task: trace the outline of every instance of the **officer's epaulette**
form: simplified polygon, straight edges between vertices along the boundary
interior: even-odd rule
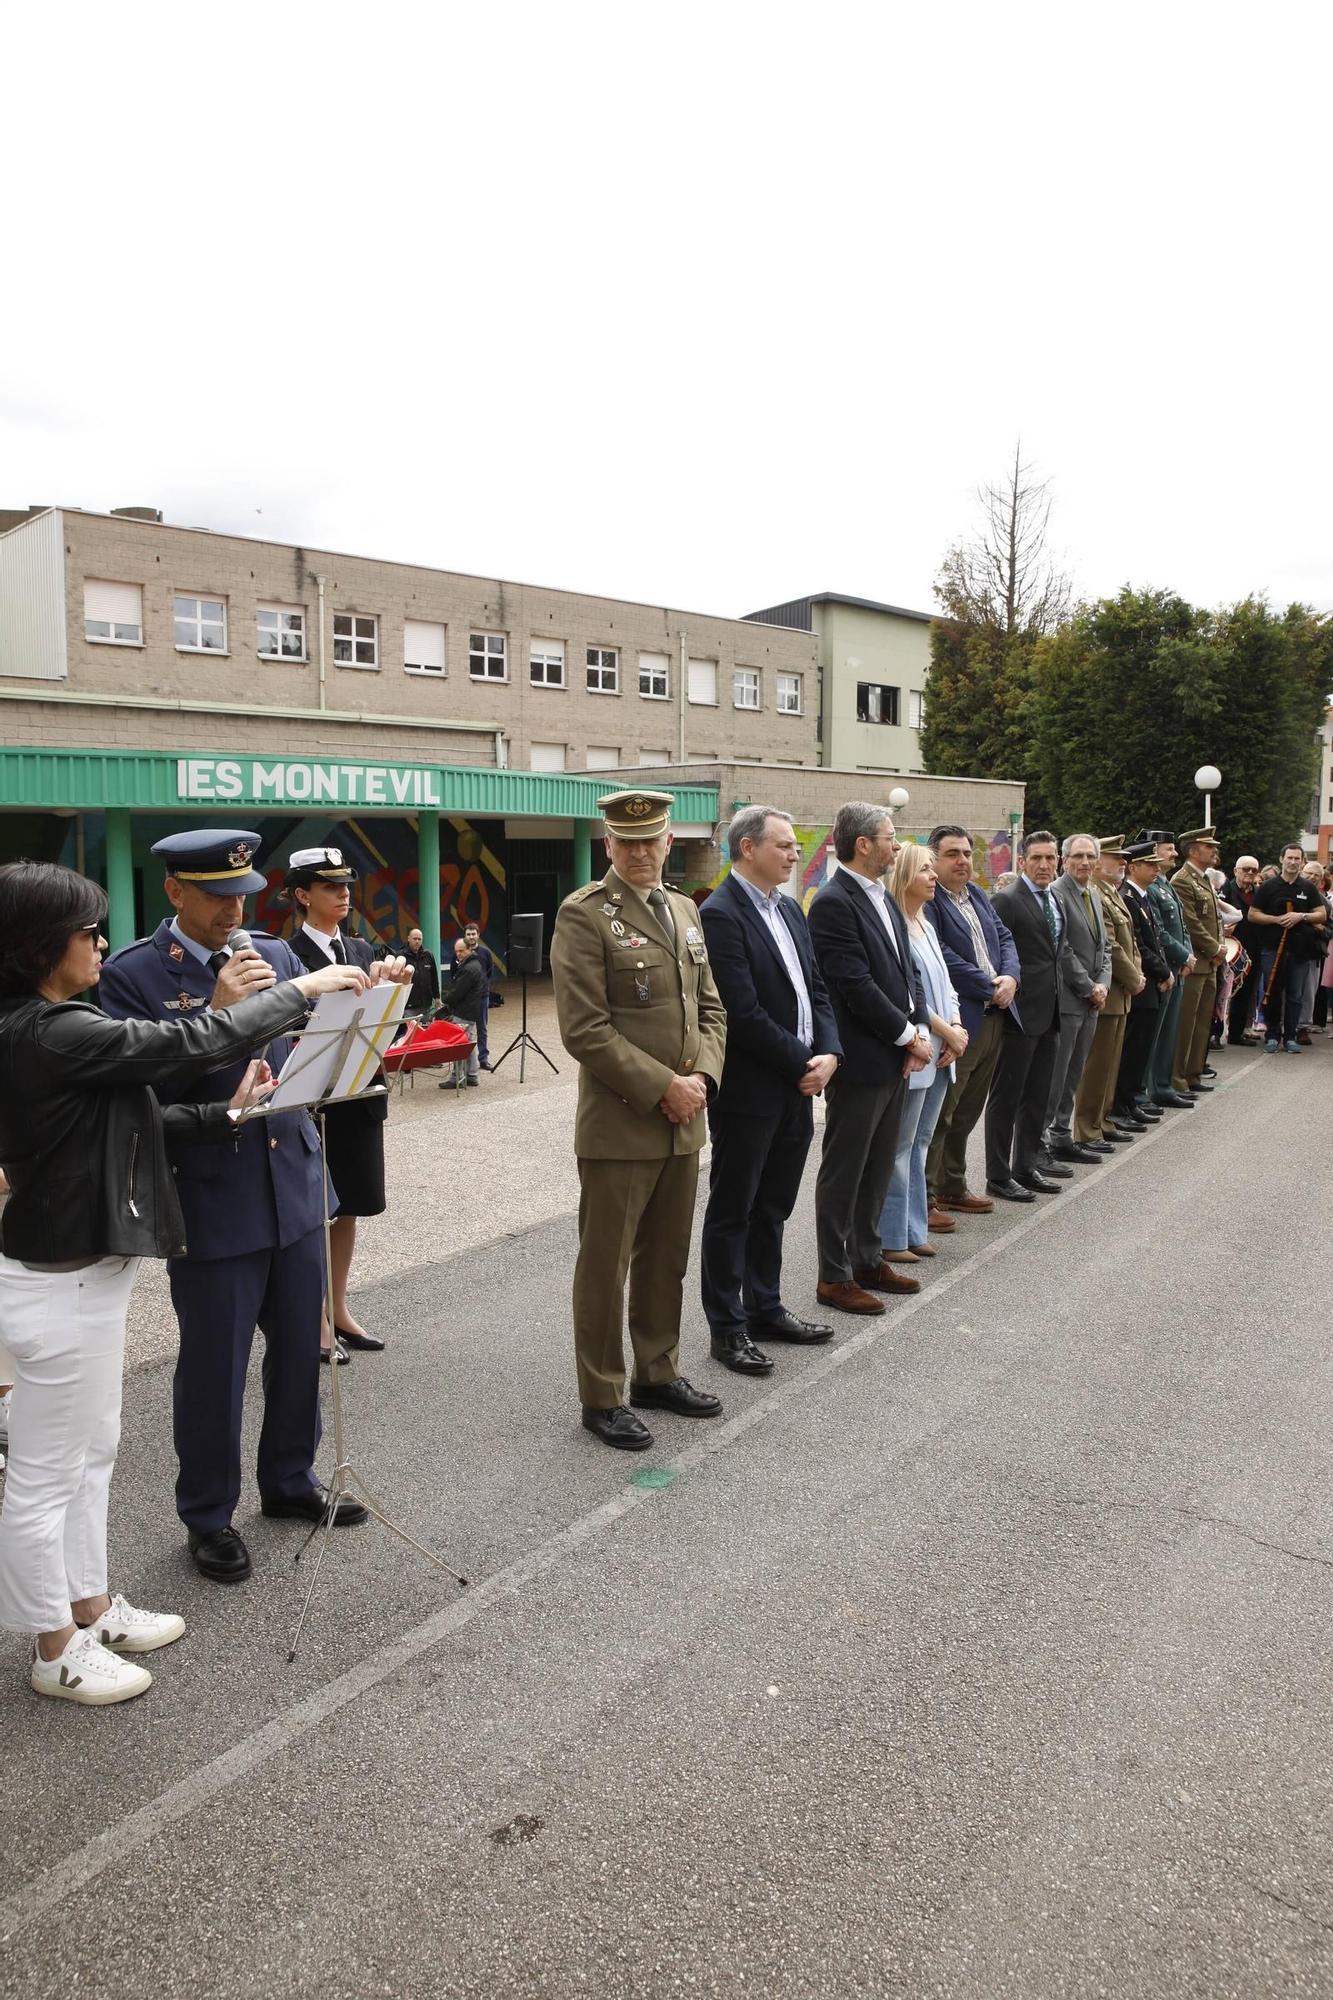
[[[575,891],[566,899],[570,902],[580,903],[605,892],[603,882],[595,881]]]

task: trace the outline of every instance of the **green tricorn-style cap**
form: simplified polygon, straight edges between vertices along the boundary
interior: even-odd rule
[[[655,790],[632,789],[605,796],[597,801],[607,832],[621,839],[655,839],[669,829],[674,794]]]

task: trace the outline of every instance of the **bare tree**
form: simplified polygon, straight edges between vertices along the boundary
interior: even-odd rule
[[[982,519],[975,539],[954,545],[944,558],[934,589],[947,615],[964,624],[984,626],[1006,634],[1036,634],[1052,630],[1068,612],[1071,594],[1070,580],[1053,566],[1046,546],[1051,507],[1048,482],[1034,481],[1031,466],[1021,462],[1021,447],[1016,445],[1013,465],[1003,485],[978,488]]]

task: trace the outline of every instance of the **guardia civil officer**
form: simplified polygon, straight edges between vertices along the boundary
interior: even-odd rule
[[[255,1325],[265,1335],[264,1408],[256,1469],[263,1513],[320,1521],[327,1498],[314,1479],[313,1462],[319,1438],[318,1357],[323,1288],[323,1165],[316,1126],[305,1111],[239,1125],[231,1145],[179,1146],[169,1154],[186,1229],[186,1254],[167,1260],[180,1343],[173,1393],[174,1435],[179,1467],[175,1498],[197,1568],[213,1581],[236,1583],[251,1574],[249,1553],[231,1521],[240,1496],[242,1403]],[[98,996],[106,1012],[118,1018],[175,1020],[305,975],[303,964],[281,940],[260,936],[238,951],[226,943],[241,922],[245,897],[265,887],[265,876],[252,868],[260,837],[249,831],[209,829],[172,835],[151,848],[166,868],[165,891],[174,913],[151,935],[113,955],[104,967]],[[227,1101],[234,1094],[246,1065],[233,1061],[192,1084],[159,1090],[165,1103]],[[343,1496],[334,1515],[339,1526],[366,1519],[362,1503]],[[267,1060],[276,1074],[291,1045],[281,1036],[271,1043]],[[365,978],[348,966],[349,985]]]
[[[346,1362],[349,1348],[378,1352],[386,1346],[383,1338],[366,1330],[353,1315],[346,1295],[359,1217],[377,1216],[385,1210],[384,1133],[388,1096],[367,1096],[329,1107],[325,1114],[326,1161],[338,1211],[330,1232],[334,1328],[324,1328],[321,1361]],[[289,860],[284,886],[295,907],[298,921],[290,939],[291,949],[312,972],[334,962],[360,966],[372,983],[387,978],[406,984],[412,977],[403,958],[376,959],[368,941],[343,928],[350,910],[350,887],[359,877],[336,846],[295,850]]]
[[[698,913],[690,898],[662,886],[662,871],[670,844],[671,793],[632,790],[601,798],[610,868],[605,878],[577,891],[562,904],[553,930],[551,963],[562,1043],[580,1065],[575,1144],[580,1181],[580,1244],[572,1291],[576,1360],[584,1426],[615,1449],[646,1450],[653,1434],[624,1402],[624,1291],[628,1275],[630,1336],[635,1360],[629,1403],[701,1418],[718,1414],[720,1400],[693,1388],[678,1372],[680,1316],[707,1102],[722,1080],[726,1017],[710,969]]]

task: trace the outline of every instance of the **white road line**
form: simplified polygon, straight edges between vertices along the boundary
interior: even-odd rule
[[[273,1760],[327,1720],[483,1614],[498,1599],[508,1599],[636,1509],[657,1499],[656,1490],[626,1486],[618,1495],[596,1507],[390,1643],[93,1838],[0,1903],[0,1942],[33,1924],[168,1827],[190,1816],[224,1791]],[[811,1392],[886,1334],[895,1335],[905,1322],[936,1302],[1052,1217],[1052,1206],[1039,1200],[1033,1211],[947,1275],[927,1283],[920,1292],[828,1350],[796,1377],[774,1384],[734,1418],[708,1427],[706,1434],[667,1463],[666,1470],[681,1472],[703,1464],[764,1420]],[[1180,1129],[1165,1117],[1157,1129],[1104,1163],[1103,1170],[1064,1188],[1053,1213],[1063,1216],[1090,1187],[1105,1187],[1107,1176],[1138,1159],[1170,1129]],[[1233,1084],[1264,1060],[1257,1056],[1225,1081]]]

